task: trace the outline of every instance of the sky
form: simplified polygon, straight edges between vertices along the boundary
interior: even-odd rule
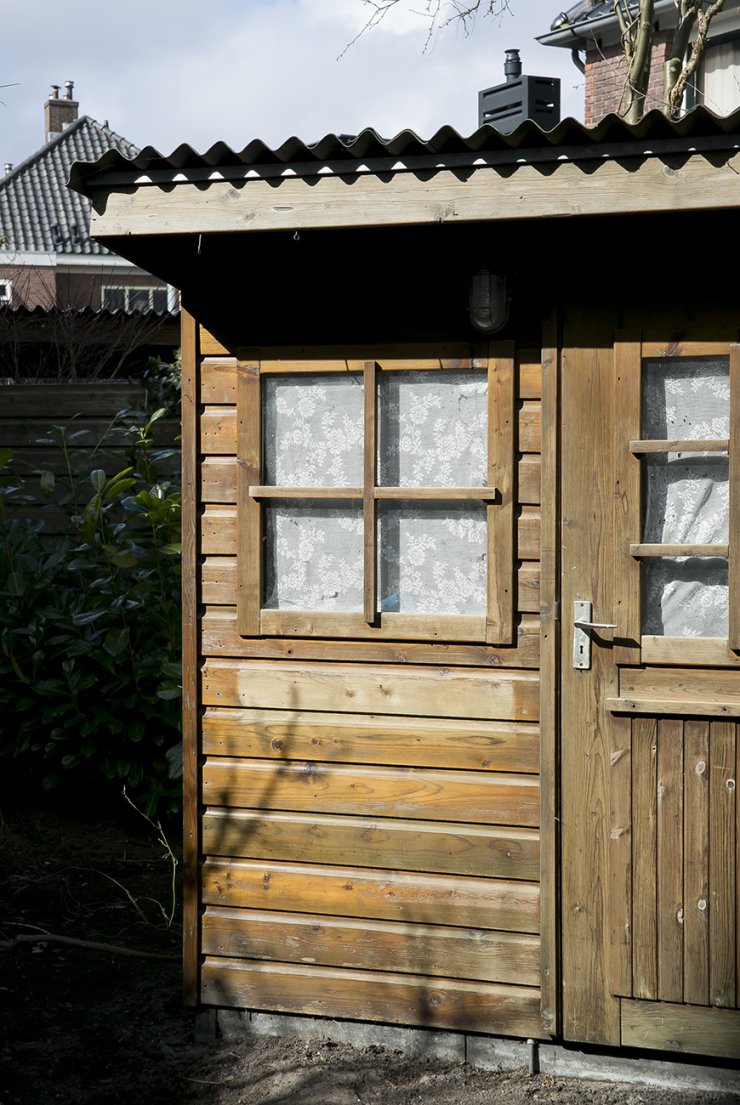
[[[256,137],[275,147],[293,134],[310,143],[329,133],[354,134],[371,125],[386,139],[409,127],[427,139],[442,125],[451,125],[466,135],[477,128],[477,91],[503,81],[504,49],[520,48],[525,74],[561,77],[562,114],[583,118],[584,80],[571,61],[569,51],[538,46],[533,37],[546,33],[560,9],[556,0],[511,0],[510,11],[499,18],[480,18],[467,38],[458,27],[448,29],[426,50],[426,23],[413,9],[423,10],[426,0],[403,0],[382,23],[345,50],[372,13],[363,0],[126,0],[125,5],[83,0],[61,5],[58,0],[34,0],[5,6],[3,25],[5,48],[0,79],[0,127],[0,163],[19,163],[43,145],[43,106],[52,86],[73,79],[81,113],[103,122],[140,148],[150,144],[167,155],[184,141],[201,153],[219,139],[239,150]]]

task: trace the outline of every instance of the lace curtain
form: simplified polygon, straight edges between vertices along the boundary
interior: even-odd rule
[[[727,544],[729,528],[729,463],[727,453],[684,453],[650,454],[643,459],[644,502],[644,542],[649,543],[677,543]],[[729,437],[729,362],[727,357],[711,359],[647,360],[643,363],[643,398],[642,436],[646,439],[721,439]],[[729,588],[727,559],[718,557],[643,559],[643,633],[656,635],[725,637],[728,631]]]
[[[485,373],[465,371],[381,373],[378,391],[378,486],[459,487],[487,485],[487,382]],[[480,502],[382,500],[378,501],[378,596],[381,611],[435,614],[484,614],[486,607],[486,507]],[[334,375],[268,376],[264,393],[265,457],[266,483],[285,486],[361,486],[363,478],[363,388],[360,374]],[[273,500],[266,509],[266,606],[271,608],[360,612],[363,604],[363,521],[361,504],[356,500],[324,502]]]

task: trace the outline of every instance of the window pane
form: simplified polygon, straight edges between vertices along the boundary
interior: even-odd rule
[[[378,504],[378,591],[380,611],[420,614],[461,614],[484,615],[486,611],[486,554],[487,542],[486,509],[484,503],[418,502],[406,500],[381,500]]]
[[[265,607],[271,609],[325,611],[361,611],[363,607],[363,515],[361,502],[338,500],[329,504],[297,499],[274,500],[266,508],[266,568]]]
[[[148,311],[150,303],[148,289],[143,289],[137,290],[133,289],[129,289],[128,296],[128,309],[130,312],[141,311]]]
[[[156,313],[161,314],[165,313],[167,310],[167,289],[153,289],[152,294],[152,308]]]
[[[326,487],[361,486],[363,482],[363,383],[360,374],[302,374],[298,376],[265,376],[263,388],[266,484],[291,487]]]
[[[115,289],[111,288],[106,288],[103,292],[103,305],[106,310],[112,311],[125,309],[125,293],[124,289],[120,288]]]
[[[649,359],[643,360],[642,391],[642,434],[644,439],[716,439],[729,437],[729,357],[713,358]]]
[[[477,487],[487,485],[487,376],[483,371],[381,372],[379,387],[379,486]]]
[[[643,594],[643,633],[650,635],[685,637],[727,637],[729,604],[728,563],[725,558],[653,558],[643,561],[642,572]]]
[[[649,454],[644,458],[645,496],[644,540],[648,543],[727,543],[729,532],[729,461],[726,453],[710,454],[671,454]]]

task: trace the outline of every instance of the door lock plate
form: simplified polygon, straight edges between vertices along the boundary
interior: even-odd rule
[[[592,643],[590,630],[595,629],[616,629],[617,625],[609,623],[596,623],[591,621],[592,611],[592,605],[590,601],[574,601],[573,667],[582,670],[589,670],[591,666],[591,653]]]

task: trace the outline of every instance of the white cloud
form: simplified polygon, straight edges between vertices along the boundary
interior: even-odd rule
[[[533,36],[544,33],[559,9],[551,0],[513,0],[512,13],[501,20],[480,18],[469,38],[450,29],[425,53],[426,24],[409,10],[417,4],[401,6],[337,60],[370,11],[358,0],[129,0],[125,6],[100,4],[100,0],[76,0],[73,20],[57,0],[35,0],[33,4],[17,5],[4,16],[4,39],[10,44],[0,82],[21,81],[21,86],[0,91],[7,107],[0,107],[2,160],[18,163],[43,142],[43,105],[51,84],[74,78],[81,111],[103,121],[137,145],[153,145],[167,153],[184,141],[201,151],[220,139],[239,149],[256,136],[275,146],[293,134],[312,142],[328,132],[352,133],[371,125],[386,137],[408,127],[427,137],[446,123],[467,134],[477,127],[477,90],[503,81],[503,50],[519,46],[526,72],[561,77],[564,113],[582,116],[583,82],[567,51],[539,47]]]

